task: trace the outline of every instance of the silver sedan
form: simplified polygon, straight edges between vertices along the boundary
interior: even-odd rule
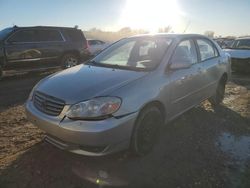
[[[47,133],[45,140],[58,147],[75,153],[92,156],[105,155],[129,148],[138,155],[144,155],[151,151],[157,138],[160,128],[167,123],[208,98],[213,105],[217,105],[222,102],[225,90],[225,85],[231,74],[229,56],[223,52],[215,42],[201,35],[191,34],[157,34],[137,36],[123,39],[113,44],[88,62],[49,76],[38,83],[33,89],[26,104],[26,110],[28,119]]]

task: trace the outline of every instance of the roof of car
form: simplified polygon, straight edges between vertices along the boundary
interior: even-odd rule
[[[250,40],[250,36],[246,37],[241,37],[234,39],[237,40]]]
[[[156,36],[163,36],[173,38],[186,38],[190,37],[190,38],[194,37],[198,37],[209,38],[205,36],[200,34],[174,34],[170,33],[172,34],[168,33],[157,33],[155,34],[143,34],[130,37],[128,38],[138,37],[149,36],[153,36],[151,37]]]
[[[24,27],[14,26],[13,29],[29,29],[34,28],[38,28],[42,29],[40,28],[45,29],[79,29],[75,27],[66,27],[52,26],[26,26]]]

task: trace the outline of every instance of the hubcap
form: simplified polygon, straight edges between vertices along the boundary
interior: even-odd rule
[[[78,62],[76,58],[72,57],[69,57],[65,62],[66,69],[67,68],[69,68],[77,65]]]

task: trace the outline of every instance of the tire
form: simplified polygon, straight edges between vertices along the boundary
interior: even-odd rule
[[[79,59],[77,55],[71,54],[65,54],[61,59],[61,67],[65,69],[68,68],[70,68],[74,66],[78,65],[79,61]]]
[[[157,140],[157,138],[160,128],[163,124],[163,118],[162,114],[158,108],[154,107],[149,107],[142,111],[137,119],[133,133],[131,142],[131,146],[130,146],[133,153],[137,156],[143,156],[149,153],[153,148]]]
[[[213,107],[214,106],[218,106],[223,101],[225,93],[225,87],[226,83],[225,79],[221,79],[219,83],[218,84],[215,95],[210,98],[209,100]]]

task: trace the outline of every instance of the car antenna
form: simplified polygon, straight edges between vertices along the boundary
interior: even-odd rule
[[[183,33],[187,33],[186,32],[191,23],[189,20],[183,32]]]

